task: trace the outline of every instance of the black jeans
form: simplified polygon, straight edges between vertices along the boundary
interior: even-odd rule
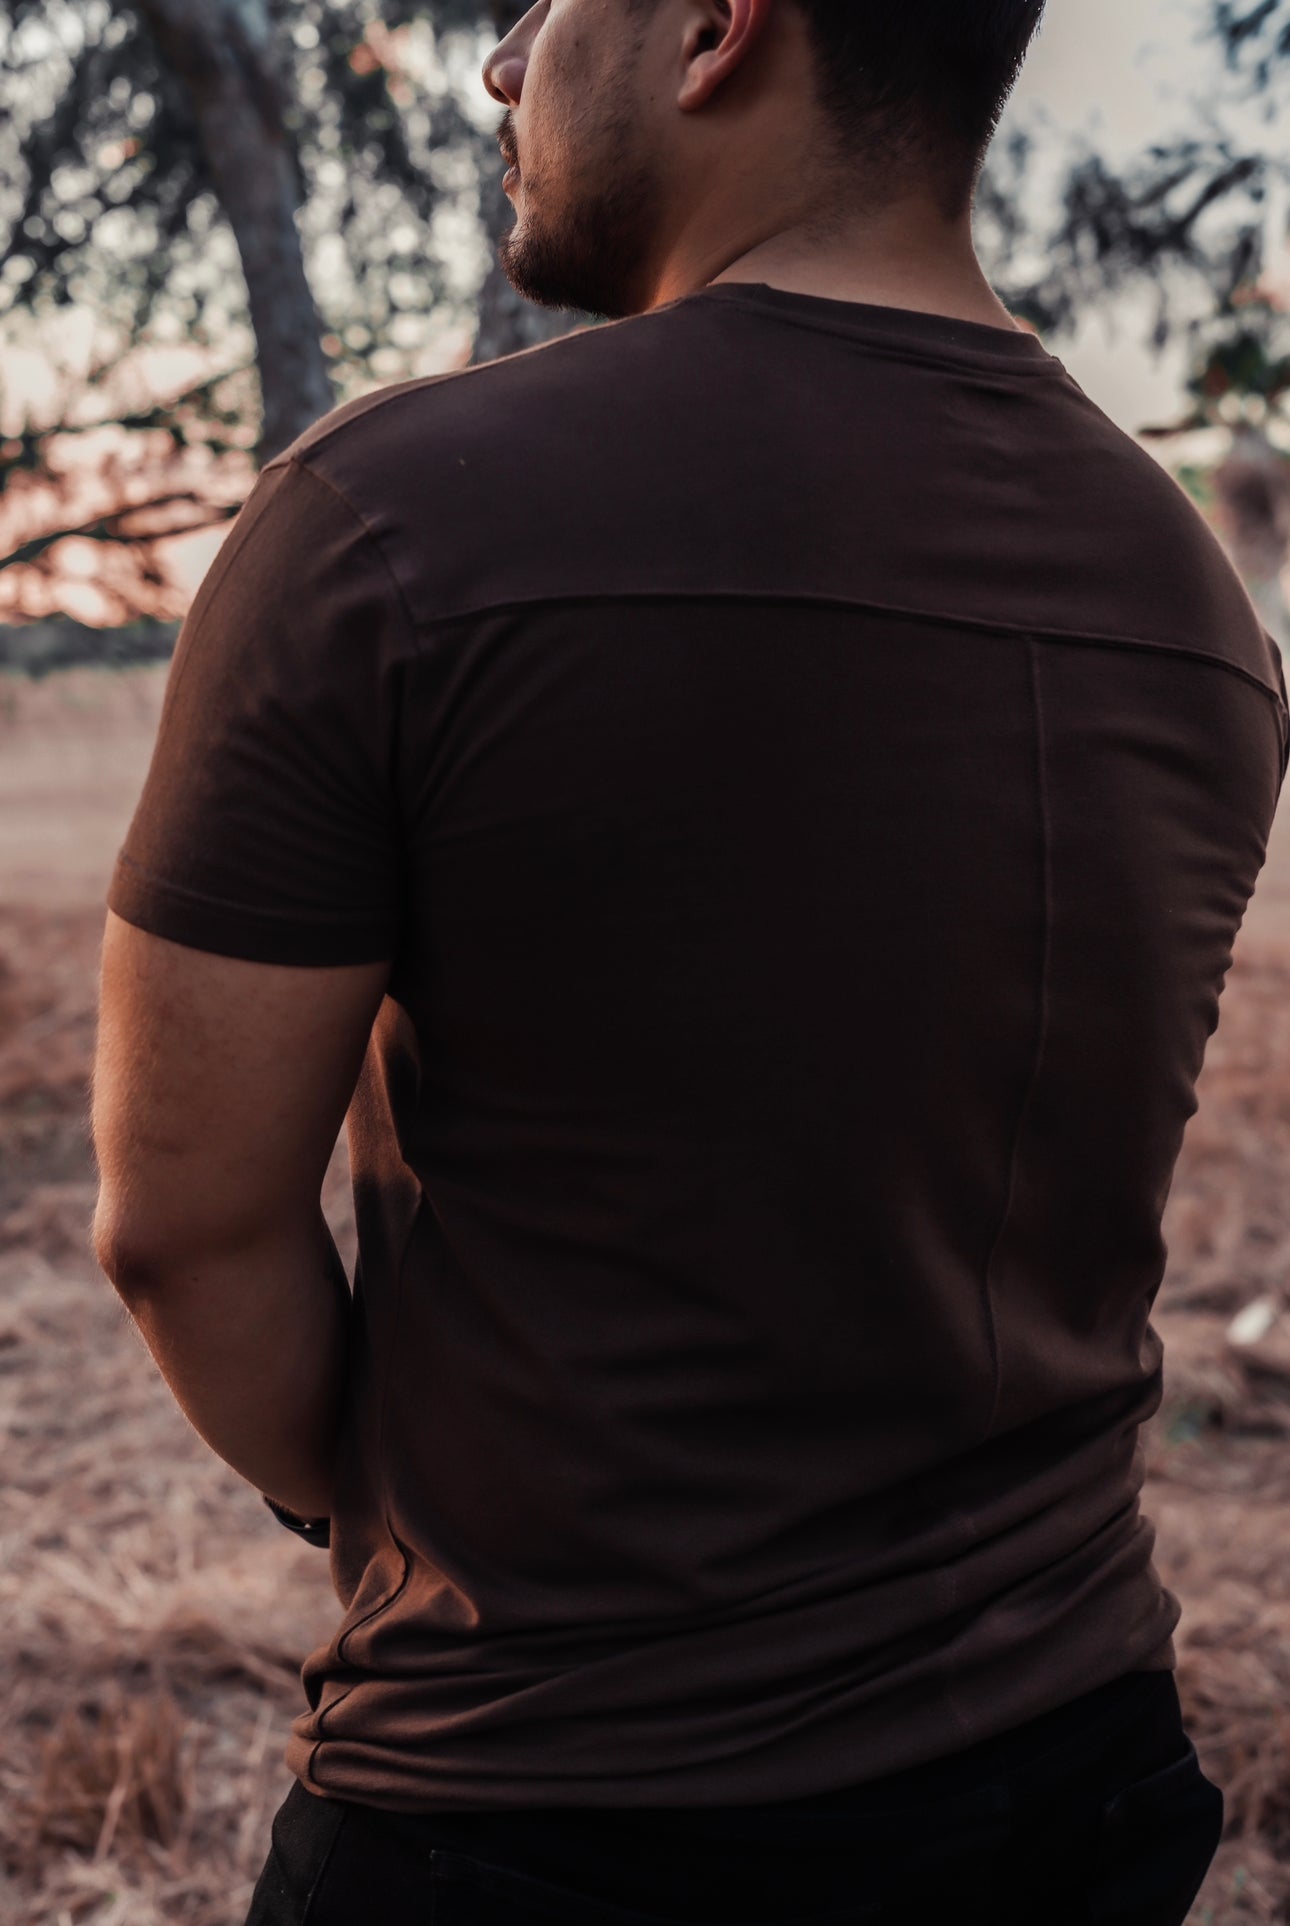
[[[272,1844],[245,1926],[724,1926],[1086,1926],[1182,1926],[1219,1845],[1224,1809],[1223,1793],[1203,1773],[1184,1725],[1172,1672],[1135,1672],[1008,1733],[942,1760],[834,1793],[770,1805],[714,1808],[560,1808],[407,1815],[312,1794],[294,1781],[272,1824]]]

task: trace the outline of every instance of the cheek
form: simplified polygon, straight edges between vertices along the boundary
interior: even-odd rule
[[[525,174],[544,168],[550,157],[559,152],[561,122],[563,114],[563,77],[558,50],[548,49],[544,35],[531,54],[524,81],[522,126],[523,134],[519,148],[520,167]]]
[[[605,86],[612,86],[612,77],[596,71],[594,44],[584,32],[552,33],[550,23],[534,47],[525,81],[526,91],[531,89],[530,124],[537,130],[537,142],[543,153],[562,158],[571,145],[570,131],[594,123]]]

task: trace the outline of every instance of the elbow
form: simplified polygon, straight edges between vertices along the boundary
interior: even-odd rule
[[[148,1296],[160,1286],[173,1268],[173,1253],[167,1253],[158,1239],[137,1223],[131,1221],[101,1193],[91,1229],[91,1247],[99,1266],[122,1298],[128,1303]]]
[[[135,1185],[127,1202],[107,1184],[101,1188],[91,1230],[91,1245],[98,1264],[129,1308],[150,1298],[184,1289],[213,1265],[255,1265],[271,1261],[282,1246],[303,1235],[316,1239],[317,1207],[310,1218],[282,1209],[273,1217],[260,1208],[236,1210],[227,1198],[218,1211],[212,1208],[209,1196],[173,1182],[168,1189]]]

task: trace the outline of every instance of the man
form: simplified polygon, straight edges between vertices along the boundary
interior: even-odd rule
[[[1223,1805],[1182,1725],[1173,1674],[1180,1605],[1154,1569],[1139,1429],[1161,1402],[1160,1219],[1236,933],[1262,864],[1290,742],[1280,660],[1221,549],[1182,491],[1000,306],[973,255],[969,213],[981,162],[1043,0],[540,0],[486,61],[517,216],[504,266],[527,296],[611,322],[476,369],[393,385],[333,411],[264,468],[185,620],[150,774],[111,886],[94,1112],[102,1179],[95,1246],[194,1427],[288,1522],[326,1539],[343,1620],[305,1664],[284,1800],[250,1914],[254,1922],[1004,1921],[1179,1926],[1219,1843]],[[360,1251],[352,1299],[318,1204],[321,1174],[347,1107]]]

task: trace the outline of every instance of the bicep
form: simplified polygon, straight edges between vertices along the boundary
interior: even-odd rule
[[[109,911],[105,932],[91,1123],[102,1183],[95,1243],[142,1250],[155,1259],[254,1239],[284,1218],[316,1211],[322,1181],[390,974],[389,962],[306,968],[248,961],[187,947],[141,930]]]

